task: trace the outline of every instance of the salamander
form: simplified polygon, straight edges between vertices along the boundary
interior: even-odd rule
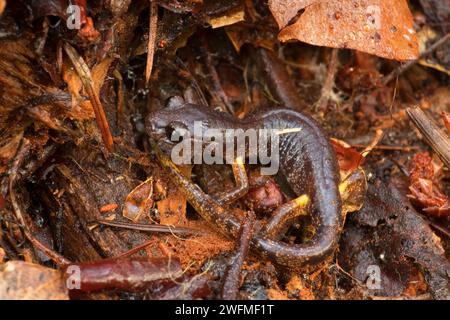
[[[291,244],[278,240],[272,232],[267,233],[261,232],[255,234],[251,242],[251,249],[263,257],[271,260],[280,265],[293,268],[304,268],[318,265],[332,255],[337,246],[343,226],[342,204],[339,189],[339,169],[333,148],[325,132],[315,120],[304,114],[288,109],[277,108],[252,114],[242,119],[237,119],[228,114],[216,111],[210,107],[191,104],[175,104],[150,114],[146,120],[146,129],[151,141],[167,155],[174,143],[168,139],[173,130],[183,129],[193,133],[195,121],[202,121],[202,130],[213,129],[224,131],[228,129],[275,129],[290,132],[279,136],[279,172],[285,179],[292,190],[298,196],[307,195],[311,198],[309,209],[315,232],[311,239],[302,244]],[[226,209],[211,196],[204,193],[198,186],[182,176],[177,170],[171,170],[179,187],[186,195],[188,200],[200,215],[227,236],[233,238],[237,236],[241,223],[238,219],[228,214]],[[277,226],[272,230],[282,230]],[[296,129],[290,131],[285,129]]]

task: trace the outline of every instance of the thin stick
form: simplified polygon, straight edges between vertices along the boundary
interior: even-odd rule
[[[394,70],[389,74],[383,78],[382,82],[385,86],[386,85],[391,81],[406,71],[411,67],[417,63],[420,59],[422,59],[443,45],[449,40],[450,40],[450,33],[447,33],[446,35],[437,41],[421,54],[417,60],[412,60],[400,66]]]
[[[450,238],[450,230],[449,230],[443,226],[430,220],[428,220],[430,226],[437,230],[449,238]]]
[[[221,82],[218,72],[213,64],[213,60],[209,51],[209,47],[207,39],[205,35],[203,34],[202,38],[203,50],[205,58],[206,66],[208,70],[210,78],[212,81],[213,88],[217,95],[224,105],[226,109],[230,114],[234,114],[233,106],[229,100],[228,97],[223,88]]]
[[[158,6],[156,1],[150,0],[150,10],[149,27],[149,31],[147,47],[147,57],[145,75],[145,85],[148,86],[153,66],[154,57],[156,40],[157,31],[158,13]]]
[[[130,256],[142,250],[154,242],[154,239],[151,239],[121,254],[113,258],[114,259],[122,259]]]
[[[333,47],[331,54],[330,62],[329,63],[327,75],[321,92],[321,96],[317,102],[317,110],[324,110],[332,94],[335,81],[335,77],[337,72],[338,66],[338,61],[339,63],[338,57],[339,49]]]
[[[432,148],[448,168],[450,168],[450,140],[447,134],[418,107],[408,108],[407,107],[406,112],[416,126],[422,134],[427,142]]]
[[[236,252],[232,260],[225,273],[224,281],[222,289],[222,298],[225,300],[234,300],[238,299],[238,295],[240,283],[241,275],[241,270],[248,253],[249,245],[252,235],[255,218],[253,214],[251,214],[246,221],[242,224],[238,241],[236,244]]]
[[[186,234],[191,235],[202,234],[202,231],[189,228],[179,227],[174,227],[166,225],[150,224],[144,224],[134,223],[122,222],[103,220],[97,220],[97,222],[103,225],[107,225],[108,226],[140,231],[151,232],[166,233],[186,235]]]
[[[64,42],[63,46],[66,53],[74,66],[76,71],[82,82],[84,87],[90,98],[94,111],[96,118],[97,123],[100,129],[103,141],[107,150],[112,152],[113,140],[111,133],[109,125],[102,105],[99,97],[97,93],[94,88],[93,83],[92,77],[89,69],[83,58],[82,58],[70,44]]]
[[[383,137],[383,132],[381,129],[377,129],[375,133],[375,136],[372,141],[361,153],[361,154],[363,157],[367,157],[369,154],[377,145],[381,140]]]
[[[31,234],[29,232],[25,231],[25,235],[26,237],[31,243],[34,247],[41,251],[57,264],[59,267],[63,267],[71,264],[72,262],[61,255],[55,251],[49,248],[41,242]]]
[[[372,150],[376,150],[395,151],[400,151],[409,152],[415,150],[419,150],[419,147],[413,146],[406,147],[398,146],[378,145],[377,145],[373,147]],[[362,144],[351,144],[352,147],[357,148],[363,148],[363,149],[367,148],[367,146]]]
[[[27,230],[27,227],[23,216],[22,211],[18,203],[14,189],[15,184],[17,180],[18,175],[18,171],[25,157],[30,149],[30,142],[27,138],[23,138],[19,149],[16,154],[14,161],[10,170],[9,171],[9,195],[14,213],[17,220],[21,226]]]

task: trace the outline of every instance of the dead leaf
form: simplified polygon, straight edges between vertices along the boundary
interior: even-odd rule
[[[153,177],[150,177],[131,191],[126,198],[123,210],[123,216],[128,219],[135,221],[139,220],[143,213],[148,210],[153,206],[153,198],[152,200],[153,192]]]
[[[227,15],[225,15],[218,17],[213,18],[209,21],[213,29],[226,26],[231,25],[244,20],[244,12],[243,10],[239,10],[239,11],[231,13]]]
[[[343,141],[336,139],[330,139],[332,145],[335,151],[339,166],[342,180],[351,172],[355,171],[359,167],[363,164],[365,159],[360,152]]]
[[[440,38],[439,33],[434,30],[429,26],[425,25],[417,34],[418,41],[419,45],[419,52],[423,55],[429,48],[431,44],[438,42]],[[430,55],[425,55],[419,60],[419,64],[439,71],[450,75],[450,71],[449,67],[445,65],[446,64],[441,62],[432,54],[428,54]]]
[[[68,300],[68,290],[63,279],[62,275],[59,271],[34,264],[21,261],[10,261],[0,266],[0,299],[5,300]]]
[[[115,59],[116,58],[106,58],[100,62],[93,67],[91,72],[92,76],[92,80],[95,93],[100,96],[100,92],[101,88],[102,87],[106,77],[108,71],[111,64]]]
[[[279,41],[298,40],[315,45],[342,48],[351,48],[390,59],[403,60],[417,59],[419,54],[416,35],[413,25],[413,19],[406,0],[344,0],[342,1],[322,1],[316,2],[306,7],[304,12],[295,23],[286,27],[279,32]]]

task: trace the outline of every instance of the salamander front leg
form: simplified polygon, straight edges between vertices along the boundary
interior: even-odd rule
[[[204,192],[200,187],[182,174],[178,168],[167,155],[163,153],[155,143],[151,143],[160,162],[167,170],[173,181],[199,215],[209,223],[219,229],[224,236],[231,237],[235,237],[238,235],[241,223],[229,214],[228,210],[223,207],[219,202],[209,195]]]
[[[232,166],[233,173],[236,185],[234,189],[216,194],[214,197],[220,205],[228,205],[234,202],[245,195],[249,189],[249,184],[248,179],[242,157],[237,157]]]

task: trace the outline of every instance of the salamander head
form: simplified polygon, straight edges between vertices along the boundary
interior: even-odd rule
[[[179,103],[169,104],[166,108],[154,112],[149,115],[146,120],[146,130],[150,138],[167,151],[167,149],[176,144],[180,141],[179,137],[183,137],[185,132],[189,133],[189,137],[194,140],[194,127],[198,129],[196,133],[204,134],[205,130],[213,128],[218,129],[223,128],[224,117],[228,116],[209,107],[191,104]],[[198,132],[200,128],[201,132]]]

